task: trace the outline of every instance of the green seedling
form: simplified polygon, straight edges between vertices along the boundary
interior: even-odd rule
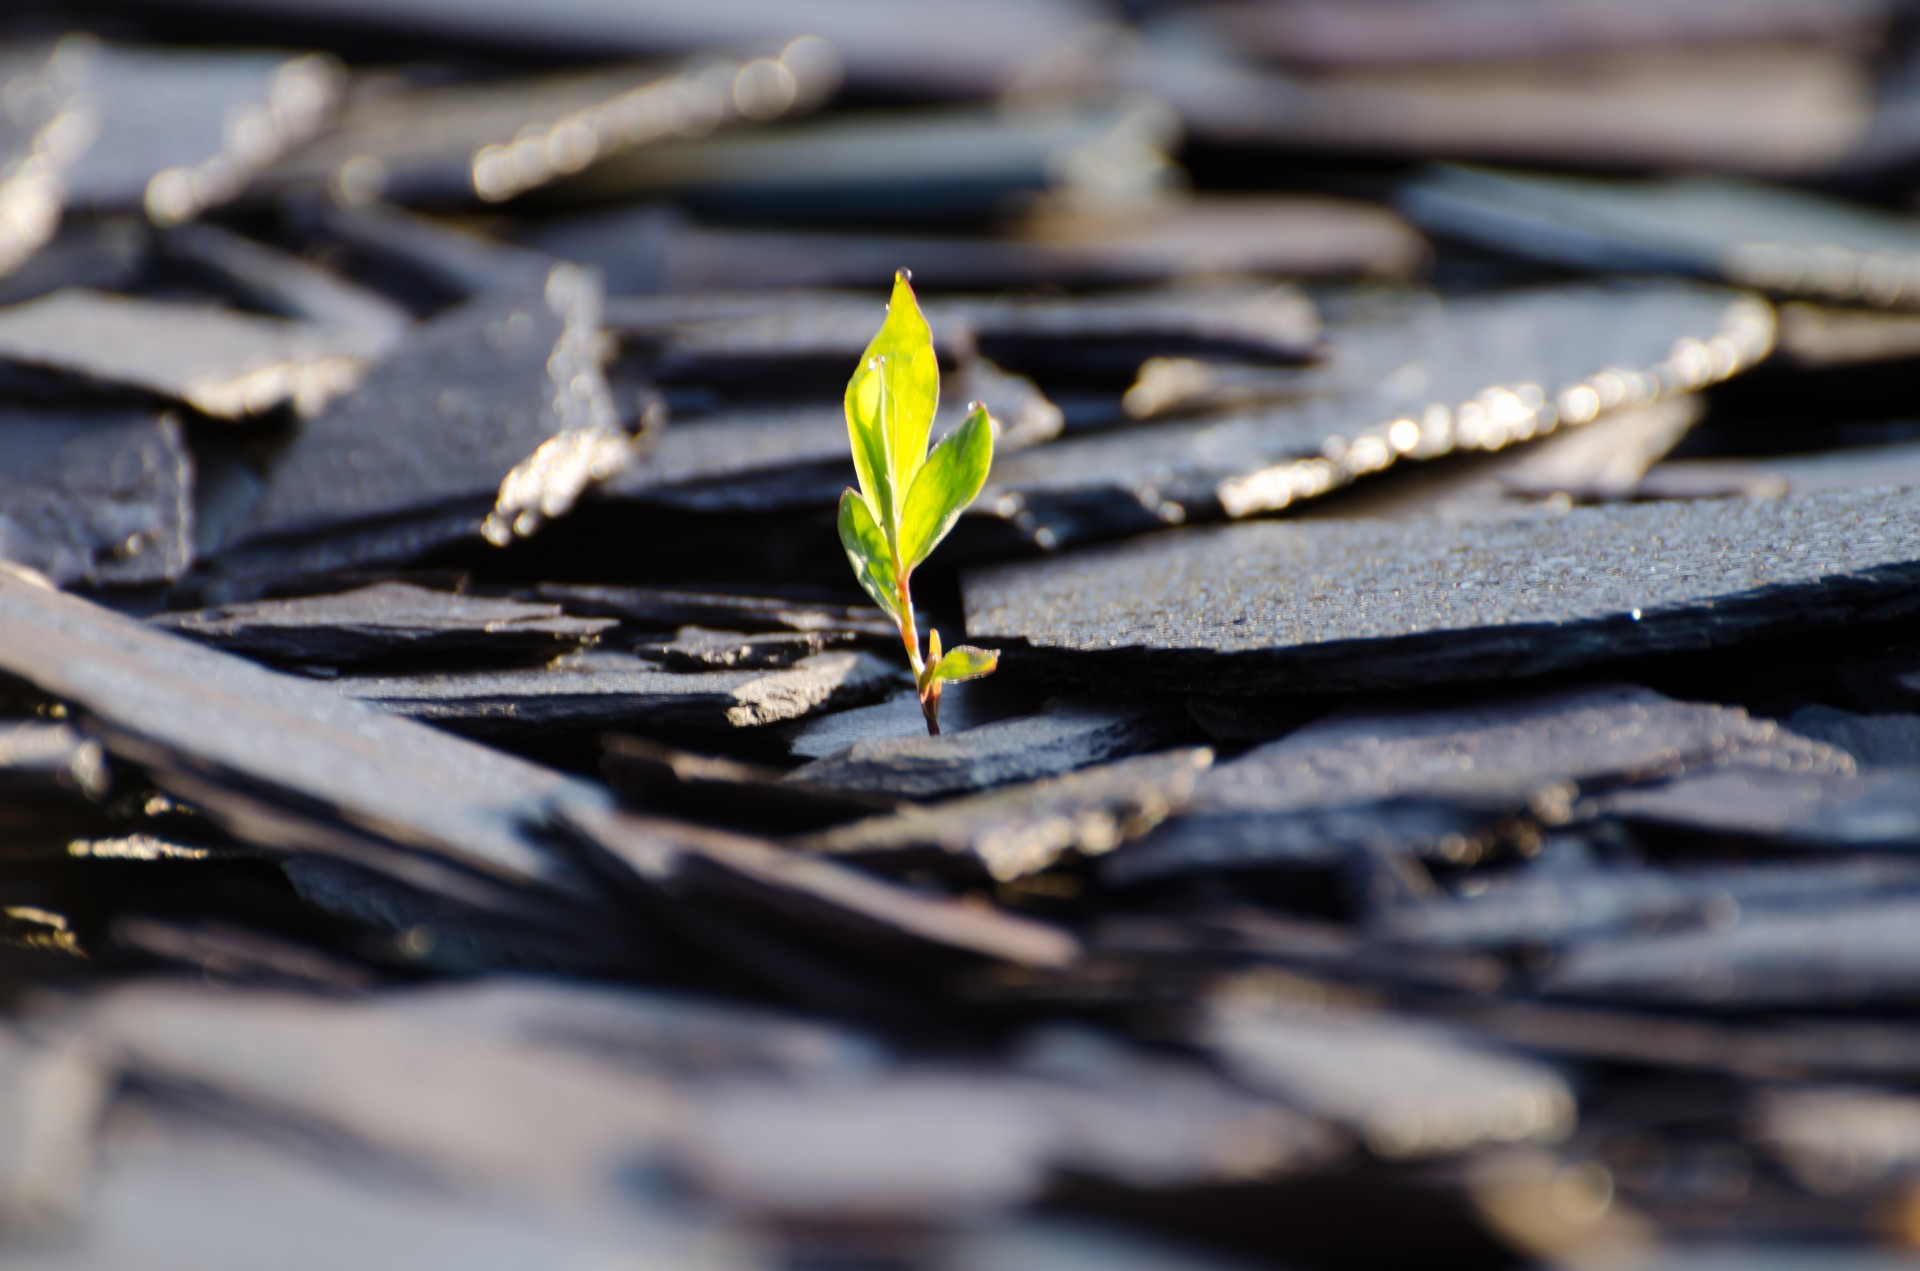
[[[992,460],[993,426],[983,405],[973,402],[962,425],[928,451],[928,442],[939,394],[939,374],[930,330],[911,288],[906,270],[897,273],[886,319],[864,353],[848,385],[844,401],[859,489],[844,490],[839,507],[838,532],[859,583],[876,604],[895,621],[908,655],[929,734],[938,735],[939,700],[944,683],[979,678],[995,670],[999,653],[963,645],[943,651],[937,630],[930,630],[925,657],[921,652],[911,600],[910,578],[984,486]]]

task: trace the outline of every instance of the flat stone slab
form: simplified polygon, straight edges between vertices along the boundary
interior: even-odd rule
[[[1185,723],[1154,705],[1107,706],[1070,701],[1040,714],[1004,719],[936,737],[920,734],[860,740],[838,752],[801,766],[788,775],[788,781],[834,790],[849,790],[904,798],[927,799],[1049,777],[1175,741]]]
[[[1752,298],[1717,289],[1670,283],[1633,287],[1562,286],[1443,301],[1427,292],[1400,292],[1327,304],[1328,361],[1289,377],[1278,402],[1067,439],[997,463],[975,515],[1009,519],[1043,547],[1185,521],[1244,517],[1280,510],[1410,459],[1502,448],[1624,408],[1644,406],[1737,373],[1763,356],[1772,345],[1772,313]],[[1144,409],[1130,390],[1129,409]]]
[[[672,632],[687,624],[745,633],[779,630],[803,633],[849,633],[886,641],[898,640],[897,630],[887,618],[868,604],[853,605],[774,595],[756,595],[718,590],[699,591],[656,588],[553,583],[539,585],[529,598],[555,601],[571,614],[614,617],[640,628]]]
[[[870,817],[812,835],[798,843],[807,850],[843,857],[881,872],[908,871],[944,865],[1005,882],[1044,870],[1069,853],[1098,856],[1149,830],[1182,805],[1212,760],[1210,749],[1188,748],[1095,766],[1028,784],[901,810],[894,815]]]
[[[0,415],[0,558],[35,569],[60,585],[85,584],[101,587],[157,583],[180,577],[191,564],[193,461],[176,420],[140,410],[53,412],[13,408]]]
[[[177,401],[215,418],[242,420],[286,406],[311,414],[359,381],[367,350],[366,341],[355,332],[205,306],[164,302],[71,288],[0,311],[0,361],[92,387]]]
[[[562,263],[550,268],[543,291],[485,295],[423,324],[353,391],[301,425],[296,436],[272,458],[258,500],[226,549],[256,549],[259,569],[285,573],[284,558],[309,546],[316,563],[346,564],[401,559],[435,545],[482,535],[502,544],[565,511],[588,485],[618,469],[629,458],[630,442],[618,425],[594,349],[599,293],[593,277]],[[247,564],[222,562],[235,571]]]
[[[242,194],[256,171],[284,152],[320,132],[330,120],[341,96],[344,76],[337,62],[324,56],[239,52],[194,52],[110,46],[99,50],[86,90],[99,120],[98,134],[67,176],[68,200],[76,206],[113,211],[142,211],[161,225],[180,223]]]
[[[1701,177],[1625,182],[1447,168],[1411,185],[1401,196],[1401,205],[1420,226],[1508,253],[1582,269],[1709,278],[1775,295],[1906,308],[1920,307],[1920,230],[1910,219],[1809,193]]]
[[[852,792],[821,790],[782,781],[783,770],[745,763],[726,757],[690,752],[643,738],[621,735],[604,737],[600,770],[626,806],[639,810],[667,810],[738,828],[754,828],[782,836],[898,810],[898,800]]]
[[[853,633],[803,632],[740,633],[690,626],[681,628],[672,640],[639,644],[633,648],[639,656],[679,671],[728,670],[762,670],[786,667],[829,648],[853,642]]]
[[[1357,689],[1533,675],[1630,656],[1723,646],[1899,613],[1920,578],[1920,491],[1880,490],[1699,503],[1577,508],[1556,519],[1466,524],[1434,523],[1415,536],[1402,525],[1378,522],[1267,523],[1183,531],[1052,560],[972,572],[965,585],[968,638],[1079,680],[1220,692],[1224,686],[1271,691]]]
[[[1850,754],[1865,767],[1920,767],[1920,715],[1901,713],[1854,713],[1823,706],[1809,706],[1794,712],[1786,721],[1796,733],[1834,746]]]
[[[925,721],[915,692],[907,688],[874,705],[838,712],[778,728],[794,759],[821,759],[840,754],[858,743],[925,735]],[[1029,695],[1004,693],[1000,686],[985,680],[950,685],[942,699],[941,723],[943,734],[958,734],[985,724],[1029,713],[1039,703]],[[890,632],[896,642],[898,632]]]
[[[1615,685],[1558,691],[1473,705],[1406,711],[1380,709],[1341,711],[1215,767],[1200,779],[1189,803],[1160,830],[1105,861],[1102,872],[1115,883],[1132,883],[1225,870],[1300,867],[1339,862],[1356,848],[1434,849],[1513,816],[1565,821],[1582,789],[1652,779],[1732,761],[1799,766],[1805,771],[1850,772],[1851,759],[1732,707],[1675,701],[1636,686]]]
[[[383,583],[339,593],[282,600],[265,600],[158,614],[149,619],[155,625],[230,651],[278,663],[326,667],[426,657],[485,658],[506,662],[556,656],[579,647],[619,624],[615,620],[569,617],[558,604],[541,604],[436,591],[404,583]]]
[[[1739,769],[1699,774],[1649,789],[1618,792],[1600,802],[1604,814],[1667,832],[1832,849],[1903,848],[1920,847],[1920,792],[1914,767],[1882,767],[1862,773],[1768,773]]]
[[[897,686],[903,671],[871,654],[851,652],[819,653],[782,670],[670,671],[625,653],[587,651],[568,655],[544,667],[513,670],[345,677],[330,683],[344,695],[406,716],[466,732],[487,736],[623,727],[661,727],[719,731],[778,723],[873,700]]]

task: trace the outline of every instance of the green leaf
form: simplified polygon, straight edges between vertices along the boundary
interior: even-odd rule
[[[857,579],[870,598],[898,623],[899,619],[897,588],[891,550],[877,524],[866,499],[856,490],[846,489],[840,501],[838,521],[839,535]]]
[[[992,673],[996,669],[999,651],[961,645],[948,650],[933,667],[929,678],[933,680],[960,681],[975,679]]]
[[[897,273],[886,319],[868,346],[849,383],[844,400],[851,444],[860,484],[889,543],[896,542],[908,491],[925,458],[928,438],[938,398],[939,376],[931,335],[904,270]]]
[[[965,422],[936,446],[913,481],[906,503],[898,541],[902,568],[910,571],[924,560],[952,528],[962,510],[971,503],[985,484],[991,463],[993,443],[991,422],[984,407],[975,402]]]

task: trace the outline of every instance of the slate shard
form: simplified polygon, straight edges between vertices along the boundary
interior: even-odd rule
[[[155,625],[236,653],[284,665],[337,667],[361,663],[436,658],[514,662],[555,657],[589,643],[617,624],[612,620],[567,617],[560,607],[436,591],[404,583],[382,583],[335,594],[240,603],[198,610],[166,612],[149,619]]]
[[[205,210],[238,197],[265,163],[318,133],[333,115],[342,89],[342,69],[327,56],[236,52],[182,52],[108,46],[99,50],[87,89],[99,119],[98,135],[67,176],[68,196],[73,205],[97,210],[144,211],[156,224],[171,225],[193,219]]]
[[[565,656],[544,667],[512,670],[345,677],[331,682],[341,694],[402,715],[481,736],[507,736],[625,727],[647,727],[717,732],[767,725],[872,700],[893,689],[902,673],[869,653],[820,653],[781,670],[669,671],[624,653],[588,651]]]
[[[1644,407],[1734,375],[1771,348],[1774,320],[1765,305],[1736,293],[1677,284],[1651,286],[1538,288],[1444,301],[1424,292],[1328,304],[1326,337],[1333,354],[1324,365],[1291,373],[1281,401],[1192,419],[1172,420],[1066,440],[998,463],[974,517],[1009,520],[1041,548],[1188,521],[1270,514],[1411,459],[1496,450],[1622,409]]]
[[[94,388],[178,401],[210,417],[240,421],[287,406],[310,415],[357,383],[367,354],[378,350],[361,332],[221,309],[69,289],[0,311],[0,360]]]
[[[41,53],[12,53],[0,60],[0,83],[11,104],[0,124],[0,227],[0,276],[12,274],[55,236],[60,224],[69,170],[92,140],[99,122],[83,92],[93,69],[95,47],[85,39],[67,40]]]
[[[885,701],[777,728],[786,742],[790,756],[797,759],[820,759],[840,754],[860,742],[924,735],[924,720],[915,691],[907,690],[889,696]],[[1028,694],[1004,691],[1004,686],[990,679],[950,685],[943,697],[943,734],[960,733],[987,723],[1031,712],[1039,703]],[[887,648],[897,648],[898,632],[889,626]]]
[[[1280,279],[1361,277],[1406,278],[1417,272],[1429,255],[1425,243],[1401,218],[1372,204],[1300,196],[1163,198],[1118,214],[1078,210],[1025,217],[1006,235],[993,239],[694,227],[656,209],[608,211],[559,220],[530,231],[527,241],[557,255],[603,269],[613,294],[691,293],[779,288],[862,288],[911,260],[917,284],[926,292],[994,292],[1013,288],[1137,286],[1238,274]]]
[[[1581,269],[1636,273],[1668,273],[1717,281],[1778,296],[1906,309],[1920,308],[1920,230],[1904,217],[1867,210],[1839,200],[1767,186],[1697,177],[1679,177],[1635,183],[1513,174],[1453,167],[1412,184],[1402,195],[1402,205],[1421,227],[1515,255]]]
[[[892,815],[872,817],[818,833],[800,841],[805,849],[841,857],[883,873],[943,867],[1007,882],[1042,871],[1071,853],[1097,857],[1150,830],[1184,803],[1213,758],[1206,748],[1186,748],[1082,769],[1036,782],[904,809]]]
[[[193,463],[176,420],[142,411],[37,412],[14,408],[0,416],[0,558],[34,569],[59,585],[130,586],[170,581],[184,574],[192,561]]]
[[[1905,489],[1786,496],[1781,499],[1577,508],[1555,519],[1431,526],[1418,537],[1383,522],[1268,523],[1184,531],[1057,560],[979,571],[966,580],[969,637],[1072,676],[1158,688],[1330,690],[1528,676],[1637,655],[1707,648],[1902,614],[1920,570],[1919,495]]]
[[[642,738],[614,734],[605,739],[600,770],[627,806],[640,811],[664,811],[692,815],[738,828],[750,826],[774,833],[790,834],[894,810],[900,805],[894,800],[855,793],[820,790],[782,781],[783,772],[717,756],[693,753]]]
[[[554,601],[573,614],[619,618],[636,627],[670,632],[688,623],[738,632],[781,630],[803,633],[846,633],[878,639],[897,639],[897,628],[870,606],[775,595],[756,595],[720,590],[707,591],[553,583],[536,587],[533,598]]]
[[[680,69],[644,64],[534,76],[485,78],[453,83],[430,83],[349,94],[335,125],[323,137],[285,157],[261,177],[264,184],[281,187],[328,184],[355,203],[379,199],[402,204],[500,203],[581,172],[631,149],[746,119],[765,121],[811,107],[836,87],[837,68],[822,41],[801,39],[772,57],[741,59],[710,57]]]
[[[583,489],[627,461],[631,442],[618,425],[593,349],[599,295],[592,276],[564,263],[551,268],[542,292],[487,296],[455,308],[418,328],[404,346],[370,372],[358,388],[303,424],[291,442],[273,457],[257,502],[226,552],[243,551],[222,567],[246,573],[248,553],[261,557],[254,568],[272,570],[287,559],[326,567],[400,560],[433,546],[481,536],[502,543],[564,513]]]
[[[1353,709],[1336,712],[1215,767],[1199,780],[1192,797],[1172,820],[1104,863],[1103,874],[1114,883],[1135,884],[1228,871],[1328,868],[1371,853],[1424,854],[1456,864],[1471,864],[1490,844],[1526,825],[1550,825],[1572,820],[1581,794],[1730,763],[1843,774],[1853,770],[1850,757],[1732,707],[1676,701],[1634,685],[1602,685],[1425,709]]]
[[[1785,721],[1796,733],[1830,744],[1851,755],[1864,767],[1920,767],[1920,715],[1897,713],[1858,714],[1815,704],[1796,711]]]
[[[636,645],[634,651],[641,657],[677,671],[748,669],[758,670],[782,668],[834,646],[853,642],[851,633],[734,633],[691,626],[681,628],[672,640]]]
[[[857,741],[845,749],[804,765],[789,774],[788,780],[810,786],[914,799],[932,798],[1058,775],[1091,764],[1148,750],[1178,738],[1180,722],[1154,705],[1101,705],[1085,702],[1063,702],[1041,714],[1004,719],[936,737],[915,734]]]
[[[1600,802],[1603,813],[1651,830],[1794,847],[1848,850],[1906,848],[1920,844],[1920,794],[1915,793],[1912,768],[1889,767],[1858,774],[1826,772],[1776,773],[1739,769],[1699,774],[1652,789],[1617,792]]]

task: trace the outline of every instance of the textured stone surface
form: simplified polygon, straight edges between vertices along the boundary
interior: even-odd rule
[[[163,613],[151,618],[156,625],[231,651],[276,662],[328,666],[387,660],[444,656],[491,659],[506,662],[557,656],[592,640],[618,623],[611,620],[567,617],[560,607],[436,591],[401,583],[384,583],[335,594],[234,604],[198,610]]]
[[[1185,531],[1051,561],[975,572],[966,586],[969,638],[1040,658],[1064,674],[1099,679],[1121,674],[1142,685],[1330,689],[1528,675],[1642,653],[1714,647],[1900,612],[1920,575],[1920,495],[1906,491],[1868,491],[1737,501],[1576,509],[1558,518],[1516,523],[1436,524],[1418,537],[1381,522],[1274,523]]]
[[[176,420],[139,410],[58,414],[14,408],[0,416],[0,558],[35,569],[59,584],[128,585],[159,582],[181,576],[191,563],[193,463]]]
[[[1693,776],[1651,789],[1620,792],[1601,801],[1605,813],[1661,830],[1832,848],[1912,847],[1920,844],[1920,788],[1915,785],[1915,768],[1889,767],[1861,773],[1770,773],[1736,769]]]
[[[1675,283],[1636,288],[1558,287],[1444,301],[1418,291],[1344,300],[1327,311],[1328,362],[1298,374],[1275,403],[1069,439],[996,463],[981,509],[1021,527],[1043,547],[1179,521],[1248,516],[1289,507],[1411,458],[1431,458],[1454,451],[1496,450],[1627,406],[1641,406],[1736,373],[1762,356],[1771,345],[1771,313],[1734,293]],[[1145,409],[1130,392],[1129,409]]]

